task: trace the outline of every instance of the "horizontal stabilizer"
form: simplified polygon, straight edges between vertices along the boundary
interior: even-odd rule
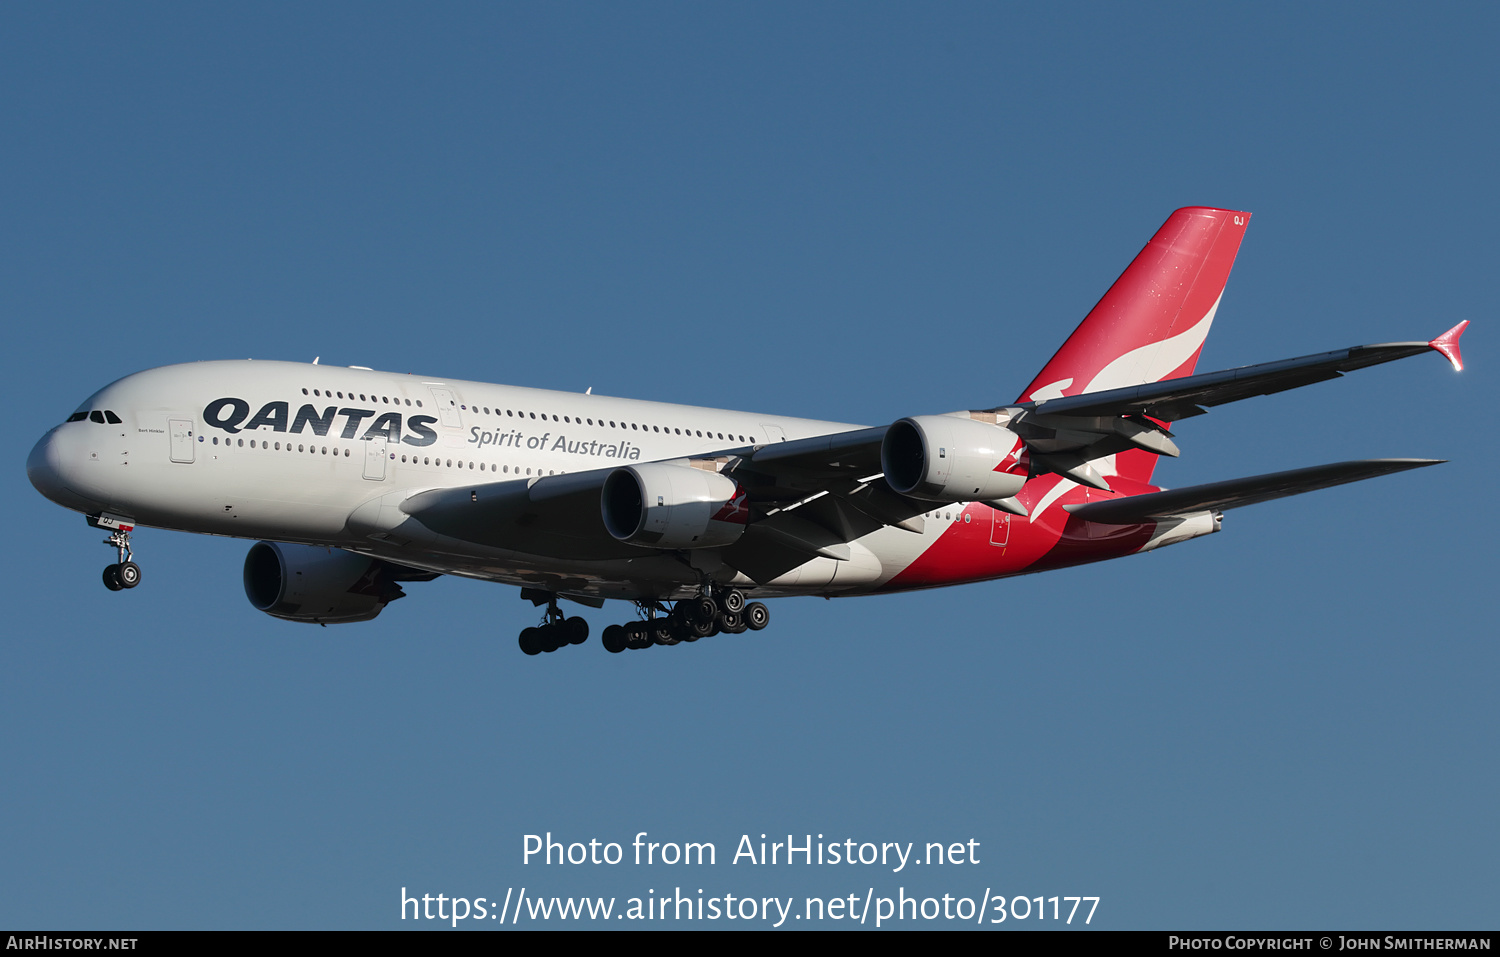
[[[1225,510],[1439,463],[1444,460],[1416,459],[1373,459],[1330,464],[1085,504],[1064,506],[1067,511],[1084,520],[1105,524],[1128,525],[1210,509]]]

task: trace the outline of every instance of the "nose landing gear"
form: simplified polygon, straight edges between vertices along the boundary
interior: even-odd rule
[[[129,530],[117,529],[111,532],[110,537],[102,543],[117,548],[119,561],[104,568],[102,577],[104,585],[111,591],[133,588],[140,583],[141,571],[139,567],[132,559]]]

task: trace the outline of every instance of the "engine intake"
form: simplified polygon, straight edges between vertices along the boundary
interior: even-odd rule
[[[1009,498],[1018,493],[1029,476],[1020,458],[1026,447],[1020,438],[1006,428],[955,416],[921,416],[900,419],[889,427],[882,444],[881,457],[887,483],[897,492],[919,499],[938,502],[983,501]]]
[[[618,468],[604,482],[600,505],[605,527],[614,538],[625,543],[668,549],[687,549],[725,546],[737,541],[744,531],[750,515],[744,490],[735,482],[715,472],[669,463],[652,463]]]
[[[388,602],[405,595],[401,588],[383,574],[384,562],[334,548],[260,541],[251,547],[244,564],[245,595],[254,607],[272,616],[291,621],[325,624],[366,621],[375,618]]]

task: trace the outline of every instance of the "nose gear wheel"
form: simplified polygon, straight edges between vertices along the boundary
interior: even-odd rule
[[[132,559],[129,531],[115,530],[102,542],[117,549],[119,562],[104,567],[102,578],[105,587],[112,591],[135,588],[141,581],[141,569]]]

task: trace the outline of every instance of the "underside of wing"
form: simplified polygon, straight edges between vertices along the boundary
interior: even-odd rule
[[[724,472],[744,485],[754,516],[744,536],[724,553],[724,561],[758,582],[770,581],[816,557],[848,562],[852,554],[848,544],[887,525],[919,534],[924,528],[922,515],[934,505],[895,492],[882,476],[881,449],[889,428],[882,426],[786,442],[759,448],[731,462]]]
[[[1443,460],[1417,459],[1373,459],[1330,464],[1163,491],[1107,501],[1065,506],[1066,510],[1078,518],[1103,524],[1129,525],[1207,510],[1221,511],[1412,469],[1438,464]]]
[[[464,542],[548,556],[598,560],[642,555],[641,548],[615,540],[604,527],[600,506],[601,490],[612,469],[601,469],[526,480],[522,479],[431,490],[414,495],[399,503],[400,518],[408,517],[436,534]]]

